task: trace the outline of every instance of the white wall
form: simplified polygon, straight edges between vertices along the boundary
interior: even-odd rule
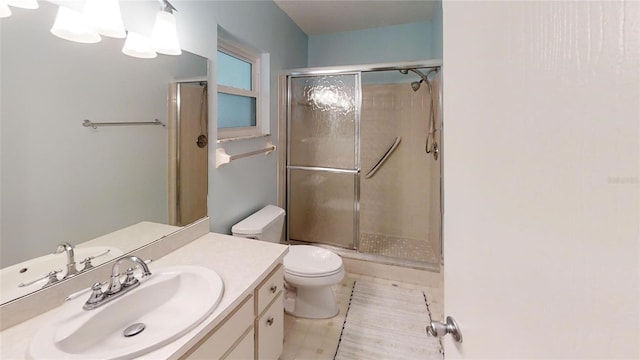
[[[2,162],[2,267],[51,252],[59,242],[67,241],[76,244],[143,220],[167,223],[167,130],[159,126],[135,126],[92,129],[82,126],[82,120],[89,119],[96,122],[151,121],[156,118],[166,123],[167,113],[167,84],[175,79],[206,74],[206,60],[187,54],[178,58],[162,56],[152,60],[130,58],[121,53],[122,39],[105,38],[99,44],[78,44],[57,38],[48,33],[57,8],[43,1],[39,10],[14,9],[13,16],[2,20],[1,60],[2,64]]]
[[[446,358],[534,358],[617,359],[640,358],[640,185],[640,2],[444,2],[444,200],[445,308],[462,326],[464,341],[458,348],[447,338]]]

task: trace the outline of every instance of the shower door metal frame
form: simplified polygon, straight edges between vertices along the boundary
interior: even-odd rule
[[[286,70],[281,73],[284,86],[280,94],[285,96],[286,103],[281,110],[281,126],[279,130],[279,137],[286,147],[283,161],[279,165],[279,173],[284,174],[283,181],[278,180],[278,192],[285,194],[284,200],[279,204],[289,210],[290,192],[290,179],[288,162],[290,158],[290,128],[289,124],[291,113],[291,78],[332,75],[341,75],[357,73],[357,121],[358,134],[356,139],[358,172],[356,176],[356,200],[354,206],[356,210],[354,242],[354,250],[359,253],[359,219],[360,211],[359,198],[360,178],[361,174],[360,163],[360,136],[359,136],[362,93],[361,82],[361,76],[363,72],[390,71],[417,68],[438,68],[443,72],[443,63],[441,59],[355,65],[303,68],[299,69]],[[443,240],[444,236],[442,223],[444,216],[444,154],[440,154],[440,210],[441,214],[440,223],[440,262],[442,265]],[[445,121],[443,112],[442,101],[443,78],[441,74],[440,80],[438,105],[440,113],[440,140],[441,148],[444,148],[444,140],[442,135]],[[392,265],[407,265],[411,267],[415,267],[412,261],[400,259],[395,259]],[[289,216],[287,216],[285,236],[285,240],[290,243],[289,230]]]
[[[321,74],[310,73],[302,74],[292,74],[286,75],[286,90],[287,100],[285,121],[286,127],[286,156],[285,161],[286,183],[286,210],[290,209],[290,192],[291,174],[290,170],[320,171],[334,173],[353,174],[355,178],[354,183],[354,213],[353,226],[354,232],[351,247],[345,247],[351,250],[357,250],[359,245],[359,233],[360,173],[360,131],[361,99],[361,72],[357,71],[346,71],[342,72]],[[354,153],[354,169],[346,169],[308,166],[293,166],[289,165],[290,155],[291,128],[290,124],[291,118],[291,82],[292,78],[316,77],[325,76],[337,76],[340,75],[355,75],[355,81],[354,98],[355,106]],[[286,241],[290,241],[290,217],[286,216]]]
[[[169,167],[170,177],[174,177],[175,187],[173,190],[175,192],[174,199],[169,198],[169,223],[173,225],[178,225],[182,226],[182,200],[180,194],[180,190],[182,185],[180,176],[181,172],[181,126],[182,122],[181,111],[181,89],[182,85],[189,85],[198,84],[207,86],[209,80],[205,77],[186,80],[178,80],[169,84],[175,88],[175,112],[169,115],[174,117],[175,121],[174,125],[175,137],[174,149],[175,157]],[[170,153],[173,150],[169,149]],[[208,107],[208,100],[206,104]],[[171,214],[173,211],[173,217]]]

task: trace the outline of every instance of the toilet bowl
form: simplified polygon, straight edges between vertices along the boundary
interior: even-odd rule
[[[316,246],[302,245],[294,245],[289,247],[289,252],[285,257],[283,262],[284,268],[284,278],[287,286],[292,287],[296,295],[295,302],[285,302],[285,311],[295,316],[307,318],[330,318],[336,316],[339,311],[335,298],[332,287],[342,281],[345,272],[341,258],[333,252]]]
[[[288,254],[283,259],[284,278],[287,289],[285,296],[285,311],[297,317],[312,318],[317,319],[335,317],[339,311],[332,287],[342,281],[345,273],[342,260],[338,255],[326,249],[315,246],[305,245],[290,245]],[[284,223],[284,210],[276,206],[268,205],[232,227],[232,234],[236,236],[278,243],[282,235]]]

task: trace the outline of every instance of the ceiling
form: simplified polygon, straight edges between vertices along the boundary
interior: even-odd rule
[[[373,28],[431,20],[440,4],[439,0],[388,0],[382,1],[372,0],[273,0],[307,35],[315,35]]]

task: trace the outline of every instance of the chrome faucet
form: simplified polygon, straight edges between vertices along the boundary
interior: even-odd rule
[[[107,290],[103,291],[102,288],[103,283],[96,283],[91,287],[92,293],[82,308],[88,310],[94,309],[111,301],[123,295],[129,291],[140,285],[140,281],[133,275],[134,268],[128,268],[125,273],[126,277],[121,283],[120,279],[121,275],[120,270],[120,266],[123,261],[128,260],[137,264],[142,269],[142,277],[148,276],[152,275],[145,261],[135,256],[128,256],[120,259],[114,263]]]
[[[65,251],[67,258],[67,271],[63,278],[66,278],[72,276],[78,273],[76,266],[74,255],[74,249],[71,244],[67,242],[63,242],[58,245],[55,254],[59,254]]]

